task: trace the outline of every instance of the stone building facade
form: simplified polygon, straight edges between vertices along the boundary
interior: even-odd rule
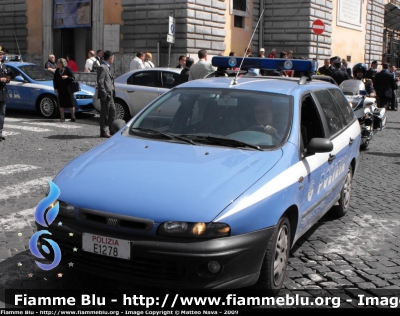
[[[195,0],[170,1],[166,0],[82,0],[77,2],[89,2],[91,6],[91,28],[54,29],[54,3],[62,3],[62,0],[0,0],[0,20],[3,26],[0,32],[0,45],[13,53],[20,51],[25,60],[43,64],[47,59],[48,54],[53,53],[59,58],[73,51],[80,70],[83,70],[85,60],[90,49],[110,49],[116,53],[114,71],[117,75],[126,72],[129,68],[129,63],[138,51],[149,51],[153,53],[153,60],[157,66],[175,66],[179,55],[189,55],[197,59],[197,50],[206,48],[211,56],[220,53],[227,55],[231,51],[236,51],[237,55],[242,55],[249,42],[253,52],[257,52],[263,46],[267,52],[272,48],[283,50],[292,50],[295,57],[318,58],[319,61],[337,55],[348,59],[350,64],[357,62],[364,62],[368,64],[373,60],[383,61],[391,42],[395,37],[397,30],[388,33],[385,25],[387,18],[387,4],[397,2],[389,0]],[[347,15],[345,6],[355,6],[358,10],[353,10],[360,22],[356,29],[339,25],[340,15]],[[175,43],[167,43],[168,19],[171,15],[175,20]],[[312,24],[317,18],[325,22],[325,32],[318,36],[311,31]],[[239,28],[236,24],[238,15],[244,22]],[[244,6],[243,11],[233,9],[238,3]],[[395,56],[392,49],[390,56]]]

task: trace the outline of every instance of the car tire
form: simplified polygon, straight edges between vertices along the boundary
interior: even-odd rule
[[[252,288],[263,291],[263,294],[270,296],[276,296],[282,287],[285,279],[290,249],[291,235],[290,223],[288,218],[284,215],[279,221],[268,243],[260,272],[259,278],[255,285]]]
[[[349,208],[352,188],[352,181],[353,177],[352,166],[350,165],[346,176],[345,181],[340,193],[340,197],[338,203],[338,205],[336,205],[331,209],[331,213],[336,217],[343,217],[347,212]]]
[[[369,140],[366,141],[365,141],[360,145],[360,149],[362,150],[366,150],[369,144]]]
[[[38,110],[40,114],[44,117],[49,118],[53,118],[58,116],[59,111],[57,102],[55,97],[50,95],[44,95],[39,99],[38,104]]]
[[[127,121],[130,119],[130,113],[128,107],[125,102],[119,99],[117,99],[113,102],[115,103],[115,108],[116,112],[115,115],[115,119],[119,119]]]

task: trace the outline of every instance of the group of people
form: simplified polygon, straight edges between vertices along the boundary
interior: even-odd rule
[[[398,110],[397,93],[398,83],[399,79],[396,75],[396,67],[387,63],[382,63],[382,70],[378,73],[378,61],[376,60],[372,61],[368,70],[364,63],[356,64],[352,71],[348,66],[347,61],[337,56],[324,60],[324,65],[318,69],[317,74],[326,75],[332,77],[339,86],[344,80],[355,79],[362,80],[365,84],[368,95],[377,98],[377,107],[384,107],[396,111]]]
[[[76,122],[75,110],[74,93],[69,90],[68,87],[75,79],[74,73],[78,71],[78,67],[75,61],[72,53],[68,53],[65,58],[59,58],[56,60],[55,54],[49,54],[48,59],[44,66],[45,69],[54,73],[53,84],[54,90],[58,97],[58,101],[60,116],[60,122],[65,122],[65,110],[66,108],[70,109],[71,117],[70,122]],[[100,65],[104,62],[103,57],[103,51],[99,49],[96,54],[93,49],[89,51],[85,64],[84,72],[96,72]]]
[[[102,62],[103,58],[103,52],[100,48],[96,53],[93,49],[88,52],[88,57],[85,62],[84,72],[95,72]],[[55,56],[54,54],[50,54],[47,61],[44,66],[45,69],[50,71],[54,73],[58,68]],[[73,72],[78,72],[79,70],[73,54],[68,52],[65,59],[67,63],[67,67]]]
[[[208,54],[206,49],[202,49],[198,51],[198,62],[194,64],[194,59],[190,57],[183,55],[179,56],[178,63],[176,67],[182,69],[180,75],[180,82],[182,83],[198,79],[202,79],[209,74],[217,70],[208,60]]]
[[[336,56],[324,60],[324,65],[319,68],[318,69],[317,74],[324,75],[326,75],[332,77],[339,86],[344,80],[352,79],[352,72],[348,65],[347,61],[344,59],[340,59],[340,57]]]
[[[134,58],[132,60],[130,64],[130,70],[142,69],[149,68],[154,68],[155,66],[152,60],[152,53],[150,52],[138,52]]]

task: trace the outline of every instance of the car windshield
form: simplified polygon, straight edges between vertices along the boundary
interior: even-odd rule
[[[185,141],[189,144],[204,145],[202,144],[252,149],[268,149],[276,147],[283,143],[289,133],[292,120],[292,97],[285,95],[241,90],[221,89],[182,88],[169,91],[157,100],[138,117],[134,121],[129,130],[129,135],[154,138],[165,141]]]
[[[20,71],[21,70],[28,76],[33,80],[40,81],[46,81],[53,80],[54,74],[47,70],[37,65],[22,65],[24,66],[19,66]]]

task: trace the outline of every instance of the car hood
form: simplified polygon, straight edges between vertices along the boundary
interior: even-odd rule
[[[128,137],[117,134],[107,141],[75,159],[60,171],[53,181],[61,190],[60,200],[64,201],[79,207],[154,220],[156,223],[168,220],[197,221],[208,222],[212,220],[225,208],[274,166],[282,156],[282,150],[268,151],[255,151],[213,146],[198,146]]]

